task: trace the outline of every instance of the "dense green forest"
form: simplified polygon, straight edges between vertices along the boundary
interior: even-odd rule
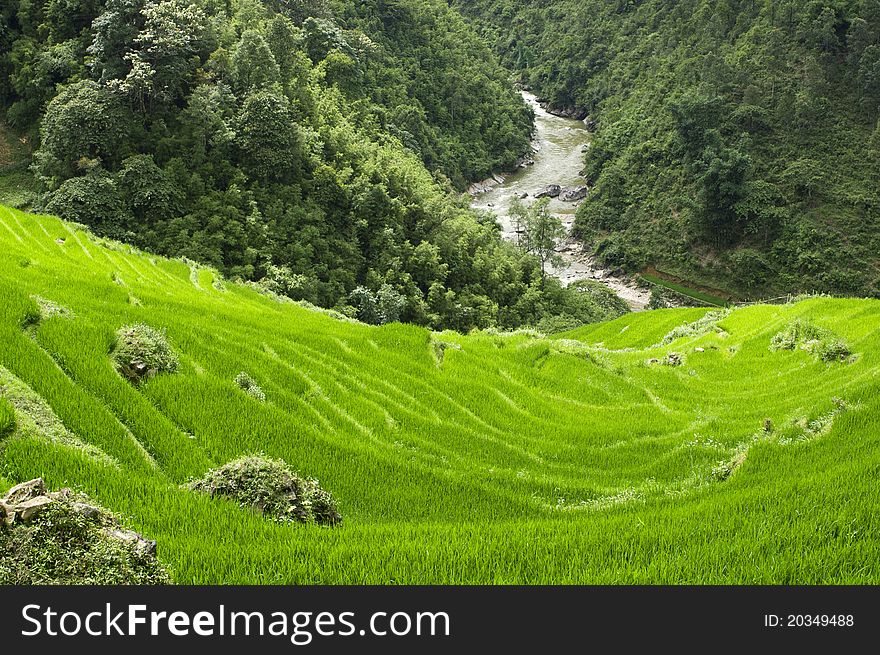
[[[845,294],[880,295],[880,0],[696,0],[594,1],[458,0],[451,3],[467,14],[508,65],[552,107],[583,109],[598,125],[584,169],[596,188],[580,209],[576,228],[608,264],[638,270],[650,264],[676,275],[754,296],[780,291],[815,290]]]
[[[185,257],[215,267],[227,276],[259,282],[267,290],[378,323],[400,320],[441,328],[537,325],[544,318],[563,315],[566,325],[606,315],[594,303],[595,289],[565,290],[554,280],[543,280],[538,261],[501,240],[495,220],[475,215],[457,193],[468,181],[511,166],[529,147],[533,116],[492,53],[456,13],[437,0],[344,2],[251,0],[14,0],[4,3],[0,42],[0,98],[7,130],[30,142],[37,189],[18,201],[160,254]]]

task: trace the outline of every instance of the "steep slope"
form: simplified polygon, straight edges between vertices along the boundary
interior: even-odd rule
[[[468,180],[487,176],[492,169],[510,167],[528,148],[532,116],[492,54],[457,15],[439,0],[397,0],[393,2],[217,3],[200,0],[102,0],[60,9],[56,2],[6,2],[0,10],[0,118],[15,130],[0,126],[0,189],[6,198],[88,225],[94,231],[162,254],[187,257],[215,267],[231,278],[262,281],[278,293],[363,316],[370,302],[382,305],[377,320],[403,320],[433,327],[515,326],[533,323],[566,303],[558,286],[545,294],[532,259],[501,243],[493,223],[479,219],[457,196]],[[21,137],[29,143],[38,189],[27,183],[24,162],[8,162],[5,151]],[[447,106],[444,99],[454,92],[468,101]]]
[[[556,109],[578,108],[598,122],[596,137],[586,158],[586,173],[596,187],[579,211],[577,229],[608,264],[639,270],[650,264],[668,273],[752,297],[799,290],[861,295],[880,294],[880,177],[880,130],[880,4],[875,0],[836,0],[832,2],[681,1],[609,2],[480,0],[452,3],[469,16],[510,66]]]
[[[42,475],[50,487],[75,486],[154,540],[178,582],[385,583],[697,582],[877,583],[880,449],[880,301],[816,298],[785,306],[757,305],[706,319],[706,310],[667,310],[628,316],[549,340],[534,333],[435,333],[408,325],[366,326],[266,296],[198,267],[99,239],[69,223],[0,208],[0,394],[16,408],[16,431],[0,438],[0,477],[12,483]],[[332,492],[345,519],[334,529],[276,524],[230,502],[187,491],[183,483],[241,455],[258,452],[282,459]],[[117,329],[137,322],[165,331],[180,366],[134,386],[116,372],[109,354]],[[792,340],[793,350],[770,350],[798,319],[816,338]],[[233,381],[243,370],[263,389],[265,401],[246,393]],[[842,340],[841,351],[823,348]]]

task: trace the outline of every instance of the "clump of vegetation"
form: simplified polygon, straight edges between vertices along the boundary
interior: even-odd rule
[[[144,324],[136,324],[121,328],[117,331],[114,345],[111,352],[111,356],[118,371],[131,382],[136,383],[154,376],[161,372],[172,373],[177,372],[179,365],[179,359],[168,343],[165,331],[156,329]]]
[[[0,397],[0,437],[4,437],[14,431],[16,426],[16,422],[14,409],[11,403],[4,398]]]
[[[462,349],[461,345],[454,342],[437,339],[432,338],[431,342],[432,350],[435,359],[435,363],[439,366],[443,363],[445,356],[445,351],[449,349],[461,351]]]
[[[322,488],[316,479],[303,477],[291,469],[286,462],[259,455],[240,458],[208,472],[203,478],[191,481],[188,486],[192,490],[215,496],[227,497],[262,514],[282,522],[294,522],[332,526],[340,523],[342,519],[335,500],[330,493]]]
[[[828,329],[817,326],[805,320],[796,320],[788,325],[771,339],[770,350],[772,351],[801,349],[826,362],[844,361],[850,358],[852,354],[848,344]]]
[[[713,330],[720,332],[721,330],[716,324],[730,314],[730,310],[718,310],[709,312],[696,321],[676,327],[664,336],[661,345],[667,345],[680,338],[701,336],[708,333]]]
[[[243,371],[234,378],[235,384],[246,393],[252,397],[262,402],[266,399],[264,391],[248,373]]]
[[[35,303],[26,309],[24,317],[22,321],[22,328],[33,336],[35,332],[36,327],[44,320],[57,317],[71,318],[73,314],[69,309],[37,295],[30,297]]]
[[[53,493],[46,492],[41,480],[37,480],[38,486],[28,490],[30,495],[43,494],[27,500],[45,502],[39,512],[26,520],[15,514],[7,516],[0,523],[0,585],[42,585],[46,584],[109,585],[135,584],[140,585],[171,584],[170,574],[155,556],[155,543],[123,528],[110,512],[97,506],[85,495],[64,490]],[[3,502],[3,508],[12,501],[13,489]]]
[[[40,296],[32,296],[33,299],[36,303],[39,309],[40,315],[42,319],[47,319],[57,317],[71,318],[74,314],[67,308],[52,301],[46,299]]]

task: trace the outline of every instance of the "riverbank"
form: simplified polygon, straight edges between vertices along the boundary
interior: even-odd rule
[[[562,189],[579,190],[587,187],[587,180],[581,175],[584,154],[589,147],[591,134],[584,121],[552,114],[545,109],[533,94],[523,91],[523,97],[532,107],[535,113],[535,132],[531,159],[510,174],[494,176],[483,182],[471,186],[472,206],[477,209],[494,213],[497,217],[505,239],[516,241],[517,235],[510,217],[510,206],[516,200],[531,202],[550,186],[557,186]],[[562,281],[566,286],[581,280],[592,280],[600,282],[610,288],[636,311],[645,310],[650,299],[650,291],[639,287],[630,279],[613,275],[611,271],[602,267],[580,243],[572,238],[559,244],[558,253],[563,261],[562,266],[551,269],[550,273]],[[581,199],[566,202],[565,193],[550,199],[549,210],[559,218],[570,233]],[[575,198],[582,194],[572,193]]]

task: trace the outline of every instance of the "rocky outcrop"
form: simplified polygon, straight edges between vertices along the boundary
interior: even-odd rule
[[[554,106],[547,101],[539,100],[539,103],[542,108],[550,114],[559,117],[568,119],[585,121],[589,116],[588,111],[574,107],[558,107]]]
[[[485,179],[479,182],[475,182],[468,187],[467,191],[469,195],[475,196],[490,192],[496,187],[504,183],[507,177],[511,173],[494,173],[491,177]],[[518,170],[535,164],[534,159],[528,154],[517,159],[514,163],[514,170]]]
[[[562,190],[561,186],[556,184],[552,184],[543,188],[536,193],[534,197],[538,199],[547,198],[557,198],[560,194]]]
[[[73,492],[67,487],[55,492],[49,492],[42,478],[37,478],[15,486],[7,492],[6,496],[0,500],[0,519],[8,526],[31,523],[49,507],[57,503],[65,503],[77,514],[103,527],[104,534],[111,539],[130,545],[136,554],[155,556],[157,544],[155,541],[146,539],[136,532],[122,528],[111,515],[96,506],[75,498]]]
[[[492,174],[494,175],[480,182],[475,183],[468,187],[468,193],[473,196],[489,192],[494,188],[504,182],[505,178],[499,174]]]
[[[564,202],[577,202],[586,198],[589,192],[589,187],[585,185],[580,185],[582,186],[570,187],[562,189],[559,194],[559,199]]]

